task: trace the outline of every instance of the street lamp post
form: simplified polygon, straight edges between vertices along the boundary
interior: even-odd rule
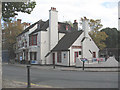
[[[27,65],[27,88],[30,88],[31,87],[30,80],[30,65]]]

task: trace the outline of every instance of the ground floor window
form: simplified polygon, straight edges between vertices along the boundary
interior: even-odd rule
[[[81,51],[79,51],[79,55],[81,55]]]
[[[60,63],[61,63],[61,52],[57,52],[57,62]]]
[[[66,58],[66,54],[64,54],[64,60]]]
[[[30,60],[37,60],[37,52],[30,52]]]
[[[28,52],[25,52],[25,60],[29,61],[28,60]]]
[[[93,58],[96,58],[96,52],[93,52]]]

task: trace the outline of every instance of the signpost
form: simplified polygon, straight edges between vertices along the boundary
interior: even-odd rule
[[[87,59],[86,58],[82,58],[81,60],[83,63],[83,71],[85,67],[84,66],[85,61],[87,61]]]
[[[84,65],[85,61],[83,61],[83,71],[84,69]]]
[[[53,67],[55,70],[55,61]]]

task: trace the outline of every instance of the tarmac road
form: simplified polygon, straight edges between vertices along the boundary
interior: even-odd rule
[[[31,68],[31,83],[38,85],[47,86],[45,87],[60,88],[118,88],[118,72],[89,72],[73,71],[68,71],[52,70],[48,70],[35,68]],[[22,67],[8,64],[3,64],[3,79],[13,80],[16,81],[23,82],[27,82],[27,69],[26,67]],[[40,67],[39,65],[38,67]]]

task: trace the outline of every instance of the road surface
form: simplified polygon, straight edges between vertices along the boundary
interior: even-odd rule
[[[52,70],[48,70],[35,68],[31,68],[31,83],[37,84],[39,85],[43,85],[50,86],[54,88],[118,88],[118,72],[89,72],[73,71],[68,71]],[[27,82],[27,68],[23,67],[5,64],[3,64],[3,79],[13,80],[16,81],[23,82]]]

